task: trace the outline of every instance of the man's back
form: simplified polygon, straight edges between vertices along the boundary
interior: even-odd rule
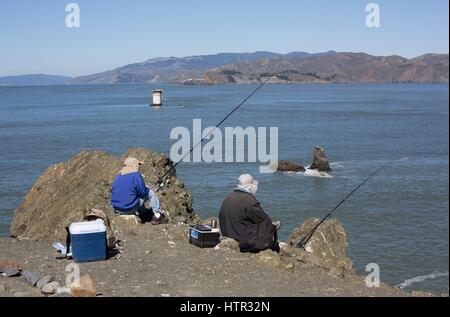
[[[266,220],[271,221],[269,216],[265,213],[257,199],[252,194],[239,190],[235,190],[227,196],[222,204],[219,215],[221,234],[239,241],[246,241],[247,237],[247,229],[249,225],[260,223]]]
[[[148,190],[146,187],[141,175],[137,172],[122,175],[118,175],[112,184],[112,188],[110,200],[112,206],[119,209],[129,209],[135,207],[138,203],[140,198],[144,198],[148,194]]]

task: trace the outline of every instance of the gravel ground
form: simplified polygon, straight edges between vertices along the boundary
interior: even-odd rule
[[[320,268],[304,264],[292,258],[283,260],[289,265],[285,267],[274,267],[258,260],[258,255],[241,253],[231,250],[200,249],[188,243],[185,235],[180,234],[186,227],[178,228],[173,225],[164,225],[154,226],[146,224],[140,226],[128,235],[120,237],[123,241],[123,254],[118,258],[112,258],[102,262],[79,263],[81,274],[88,273],[95,283],[97,293],[106,296],[186,296],[190,297],[215,296],[347,296],[408,296],[413,295],[383,284],[378,288],[366,288],[363,277],[352,274],[340,278]],[[17,260],[23,269],[53,275],[63,284],[66,279],[66,266],[74,261],[63,259],[55,259],[58,255],[51,245],[51,241],[35,241],[8,239],[0,239],[0,260]],[[21,277],[0,277],[0,296],[43,296],[36,288],[32,287]]]

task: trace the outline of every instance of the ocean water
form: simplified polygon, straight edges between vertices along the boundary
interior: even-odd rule
[[[279,158],[310,165],[315,144],[324,147],[333,169],[328,177],[290,173],[259,174],[259,163],[183,163],[178,166],[177,173],[193,193],[195,210],[202,216],[217,215],[222,200],[234,187],[237,177],[244,172],[252,173],[260,182],[257,198],[274,219],[282,220],[281,239],[287,239],[291,231],[309,217],[322,217],[362,180],[379,167],[387,165],[385,169],[367,183],[336,211],[335,217],[342,222],[349,236],[349,254],[359,272],[364,275],[367,263],[378,263],[383,281],[407,290],[426,290],[438,293],[448,292],[449,248],[449,130],[448,85],[394,84],[360,85],[266,85],[224,123],[224,127],[279,127]],[[84,149],[101,149],[120,156],[129,147],[147,147],[168,155],[174,142],[169,136],[172,128],[182,126],[192,129],[192,118],[201,118],[203,127],[215,125],[253,89],[254,85],[206,86],[153,85],[95,85],[79,86],[0,87],[0,236],[7,236],[14,209],[19,205],[32,185],[48,166],[68,159]],[[165,97],[164,107],[159,110],[149,107],[153,88],[163,88]]]

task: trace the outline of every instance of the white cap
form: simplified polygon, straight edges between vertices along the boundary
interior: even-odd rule
[[[127,157],[124,162],[123,166],[134,167],[136,167],[142,164],[144,162],[142,162],[137,159],[133,157]]]
[[[242,174],[239,178],[239,186],[257,185],[258,185],[258,181],[253,179],[253,177],[249,174]]]
[[[137,159],[133,157],[127,157],[124,162],[122,170],[119,173],[123,175],[139,171],[139,166],[143,164],[145,162],[140,161]]]

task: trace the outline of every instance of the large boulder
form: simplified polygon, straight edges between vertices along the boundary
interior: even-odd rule
[[[314,150],[313,157],[313,161],[311,165],[310,164],[309,169],[313,169],[318,171],[321,172],[329,172],[332,170],[328,161],[326,157],[324,149],[319,146],[316,146]]]
[[[347,235],[343,227],[340,222],[334,219],[323,222],[316,230],[304,247],[304,250],[296,248],[297,244],[310,233],[313,228],[318,224],[320,220],[316,218],[310,218],[294,230],[290,238],[288,243],[290,247],[284,249],[286,253],[293,253],[300,261],[323,267],[330,270],[337,275],[341,276],[346,272],[353,272],[353,266],[351,261],[347,256],[348,243],[347,239]]]
[[[21,204],[15,211],[10,230],[11,236],[26,239],[64,239],[66,234],[65,227],[73,222],[82,221],[85,211],[90,208],[96,208],[104,211],[113,224],[120,226],[122,222],[136,226],[134,221],[120,221],[110,208],[109,199],[112,183],[122,166],[124,158],[128,156],[133,156],[144,163],[140,170],[148,186],[156,183],[159,176],[168,171],[172,163],[165,155],[143,148],[129,149],[121,158],[116,157],[101,151],[83,151],[65,163],[60,163],[49,167],[33,186]],[[173,169],[166,178],[165,186],[158,193],[162,208],[172,217],[184,217],[189,220],[195,216],[192,208],[192,196],[185,188],[183,183],[176,177],[176,173]]]

